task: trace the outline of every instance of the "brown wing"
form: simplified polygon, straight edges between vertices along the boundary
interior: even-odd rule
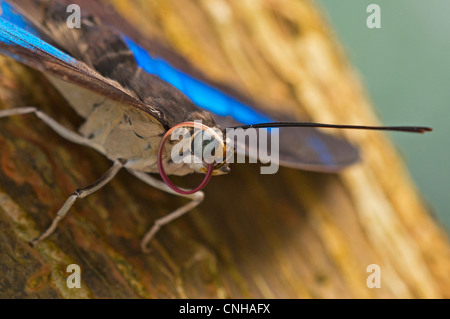
[[[58,32],[57,28],[47,21],[56,21],[54,17],[45,13],[40,13],[37,4],[43,2],[39,0],[13,0],[29,12],[34,12],[32,19],[39,20],[56,34],[56,42],[60,43],[77,58],[83,59],[94,68],[112,78],[117,78],[122,85],[132,88],[133,92],[138,92],[140,99],[157,105],[157,110],[163,110],[166,115],[170,117],[170,122],[176,121],[194,114],[196,119],[209,118],[204,112],[200,112],[191,105],[177,89],[168,90],[166,85],[162,85],[158,79],[151,79],[146,72],[139,81],[131,81],[137,67],[125,47],[118,50],[117,45],[124,45],[118,40],[114,39],[119,35],[109,29],[110,33],[98,32],[89,32],[90,43],[95,44],[107,39],[116,52],[124,52],[120,55],[99,58],[98,53],[106,50],[98,50],[94,45],[89,54],[80,51],[83,47],[77,39],[76,33]],[[358,151],[351,145],[345,141],[311,128],[301,129],[281,129],[280,134],[280,164],[287,166],[301,169],[328,172],[334,172],[354,163],[359,160]],[[233,88],[211,81],[179,55],[155,40],[144,37],[109,6],[98,0],[60,0],[55,2],[62,6],[60,10],[65,9],[68,4],[75,3],[92,13],[105,24],[126,35],[144,48],[153,56],[161,57],[172,66],[236,99],[258,111],[266,111],[259,104]],[[229,117],[214,115],[214,119],[220,127],[234,126],[238,123]],[[286,114],[276,113],[270,115],[270,119],[277,121],[287,120],[291,122],[293,118]],[[87,16],[83,18],[91,24],[98,23],[91,17]],[[238,145],[238,151],[248,152],[244,145]],[[148,86],[152,94],[148,95]],[[44,19],[46,15],[51,18]],[[155,95],[160,98],[155,100]],[[111,68],[111,64],[117,67]],[[208,123],[209,119],[204,122]]]
[[[27,55],[27,48],[7,45],[3,49],[33,67],[50,73],[63,79],[74,82],[87,88],[145,111],[158,119],[166,129],[182,122],[196,120],[202,120],[206,125],[215,126],[215,122],[209,113],[199,108],[181,92],[171,85],[158,77],[143,71],[137,64],[133,55],[119,33],[87,10],[82,10],[82,27],[78,29],[68,28],[66,22],[68,15],[66,6],[73,1],[11,0],[14,6],[38,31],[40,38],[73,57],[77,62],[67,64],[62,61],[58,61],[44,50],[34,50]],[[69,68],[71,73],[67,74]],[[51,67],[47,66],[52,63]]]
[[[346,141],[312,128],[294,129],[285,128],[280,130],[280,165],[301,169],[326,172],[335,172],[358,161],[359,157],[358,150]],[[87,8],[105,23],[112,26],[121,33],[126,35],[144,48],[153,56],[162,58],[175,68],[180,70],[198,80],[203,82],[248,105],[260,112],[265,112],[273,121],[292,121],[295,117],[284,113],[270,113],[258,103],[246,95],[231,87],[214,81],[208,78],[180,55],[158,41],[144,36],[115,11],[111,5],[99,0],[63,0],[67,3],[77,3],[83,8]],[[234,126],[241,124],[229,116],[221,116],[214,114],[214,120],[222,128]],[[244,145],[236,145],[239,152],[249,153],[248,148]]]

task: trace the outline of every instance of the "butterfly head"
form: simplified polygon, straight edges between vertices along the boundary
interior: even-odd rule
[[[209,164],[213,164],[212,176],[228,174],[231,170],[228,161],[234,155],[234,148],[230,146],[229,140],[224,138],[221,130],[217,128],[209,128],[205,130],[197,130],[192,136],[190,140],[190,148],[191,158],[198,159],[188,164],[194,171],[205,174],[207,173]]]
[[[204,188],[208,183],[212,175],[220,175],[228,173],[230,170],[227,161],[233,154],[233,147],[228,147],[220,129],[215,130],[205,125],[198,122],[184,122],[169,129],[163,137],[158,150],[157,162],[160,175],[164,182],[173,190],[178,193],[186,195],[194,194]],[[164,145],[166,141],[173,133],[182,138],[172,149],[171,155],[173,163],[175,157],[183,162],[192,170],[199,173],[204,173],[205,177],[201,184],[196,188],[192,190],[188,190],[180,189],[171,182],[166,173],[163,166],[163,155]],[[191,134],[191,129],[198,129],[192,135]],[[185,129],[181,131],[176,132],[177,129]],[[186,132],[186,128],[190,129]]]

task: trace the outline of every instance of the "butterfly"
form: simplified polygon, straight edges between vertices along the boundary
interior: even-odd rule
[[[142,35],[110,7],[107,11],[101,2],[96,0],[59,1],[31,0],[0,0],[1,7],[0,28],[0,52],[43,73],[84,121],[78,132],[70,131],[35,107],[14,108],[0,111],[0,117],[33,113],[60,135],[72,142],[88,146],[103,154],[114,163],[112,167],[95,183],[72,194],[58,212],[50,227],[31,243],[35,244],[51,235],[76,200],[89,195],[106,185],[121,169],[125,169],[145,183],[172,194],[178,193],[192,201],[157,221],[141,241],[141,249],[148,252],[148,244],[160,228],[190,211],[202,202],[204,194],[196,189],[192,192],[182,192],[166,179],[167,175],[184,175],[196,172],[210,175],[228,173],[230,169],[228,163],[200,165],[174,163],[168,155],[175,145],[164,142],[168,133],[180,124],[200,122],[208,128],[223,130],[228,127],[253,128],[274,128],[285,127],[279,131],[279,164],[293,168],[321,172],[336,172],[359,161],[358,150],[348,142],[315,129],[321,127],[383,129],[417,132],[423,132],[430,129],[421,127],[376,127],[331,125],[312,123],[282,122],[293,119],[290,114],[269,112],[257,102],[235,89],[209,79],[187,62],[183,57],[156,41]],[[76,3],[81,9],[81,28],[70,28],[67,24],[67,7]],[[250,155],[252,150],[246,145],[236,145],[234,151]],[[160,172],[166,184],[149,174]]]

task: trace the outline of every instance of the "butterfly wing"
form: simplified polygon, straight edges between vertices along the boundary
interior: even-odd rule
[[[293,120],[286,114],[277,113],[268,115],[259,104],[237,90],[209,79],[196,69],[178,54],[156,41],[143,36],[110,7],[106,8],[102,2],[97,0],[61,0],[56,2],[66,7],[70,3],[79,4],[84,11],[85,8],[103,22],[121,33],[123,41],[131,52],[138,66],[144,70],[146,81],[131,81],[122,74],[118,78],[125,87],[132,85],[131,92],[142,92],[141,97],[160,95],[169,96],[174,96],[170,104],[164,101],[159,109],[165,115],[170,117],[169,123],[177,123],[182,122],[181,118],[204,119],[205,125],[213,122],[205,112],[199,112],[188,102],[183,99],[184,95],[201,108],[214,113],[214,120],[222,127],[286,120]],[[301,169],[328,172],[334,172],[358,161],[358,151],[347,142],[312,128],[298,129],[285,129],[280,130],[280,164]],[[40,24],[45,24],[44,18],[35,15],[39,12],[39,0],[11,0],[27,12],[34,13],[32,19],[41,20]],[[62,47],[67,48],[76,55],[79,44],[60,35],[57,41]],[[147,91],[158,81],[170,84],[170,90],[157,90],[150,95]],[[237,152],[251,153],[246,145],[237,145]],[[58,34],[57,28],[53,28],[52,35]],[[158,105],[158,101],[150,99],[153,105]],[[108,65],[107,72],[112,69]],[[136,88],[136,83],[141,84]],[[183,116],[178,115],[184,112]]]
[[[127,104],[138,108],[158,118],[158,115],[147,106],[127,92],[116,82],[106,78],[83,63],[46,42],[36,35],[28,30],[32,30],[29,24],[26,28],[19,27],[25,25],[25,20],[18,15],[10,14],[14,10],[6,1],[1,1],[2,15],[0,18],[0,52],[17,60],[33,68],[56,77],[76,84],[124,104]]]
[[[155,75],[171,84],[182,92],[198,106],[213,113],[214,120],[223,128],[241,125],[279,121],[293,121],[292,115],[282,113],[270,113],[257,102],[241,92],[224,84],[213,81],[207,77],[181,56],[156,40],[144,36],[108,5],[105,10],[105,4],[97,0],[71,0],[64,3],[77,3],[82,8],[86,8],[101,19],[105,23],[112,26],[124,35],[125,40],[139,65],[147,72]],[[280,164],[299,169],[324,172],[335,172],[358,161],[359,157],[358,150],[346,141],[313,128],[282,128],[280,132]],[[248,146],[241,143],[237,145],[237,151],[248,155],[252,153]]]
[[[200,109],[182,93],[169,83],[152,74],[147,73],[140,68],[122,36],[93,15],[88,14],[84,15],[82,29],[72,29],[67,26],[67,7],[63,1],[47,1],[33,0],[7,1],[1,0],[3,14],[1,28],[0,51],[32,67],[85,88],[126,105],[139,108],[149,114],[162,124],[163,130],[185,121],[202,120],[207,125],[215,125],[210,113]]]

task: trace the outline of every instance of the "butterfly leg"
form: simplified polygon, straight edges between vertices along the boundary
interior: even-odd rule
[[[54,232],[59,222],[61,221],[78,198],[83,198],[91,194],[100,189],[113,179],[121,168],[124,166],[125,162],[121,160],[116,160],[111,168],[99,179],[91,185],[85,188],[78,190],[67,199],[65,203],[58,212],[51,225],[48,229],[37,238],[33,240],[30,244],[35,245],[49,236]],[[3,110],[0,110],[0,118],[9,117],[9,116],[30,114],[33,113],[57,133],[62,137],[74,143],[93,147],[88,139],[70,130],[63,126],[46,114],[35,107],[21,107]]]
[[[33,113],[51,128],[58,134],[62,137],[74,143],[83,145],[92,146],[90,140],[70,130],[63,126],[46,114],[35,107],[21,107],[3,110],[0,110],[0,118],[8,117],[15,115],[23,115]]]
[[[116,160],[111,168],[99,179],[95,182],[89,186],[85,188],[76,190],[66,201],[64,205],[60,209],[57,213],[56,217],[53,219],[52,223],[48,229],[38,237],[29,243],[33,246],[50,236],[56,229],[58,224],[65,216],[77,199],[83,198],[95,192],[103,187],[113,179],[124,165],[125,161],[120,160]]]
[[[204,193],[200,192],[190,195],[182,195],[175,192],[170,188],[163,182],[156,179],[145,173],[134,170],[128,169],[130,173],[145,183],[151,186],[168,193],[175,195],[184,197],[191,200],[189,203],[179,208],[165,216],[156,220],[153,225],[143,238],[141,242],[141,247],[142,251],[146,253],[150,252],[148,245],[160,228],[166,225],[182,216],[190,211],[199,205],[204,199]]]

